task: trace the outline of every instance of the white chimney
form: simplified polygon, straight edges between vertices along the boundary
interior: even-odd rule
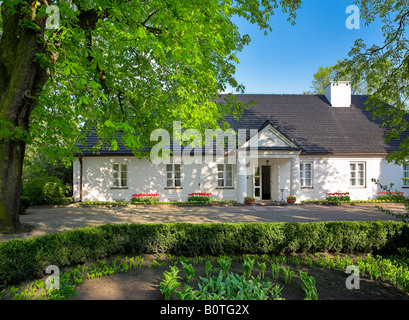
[[[325,95],[332,107],[351,107],[351,86],[349,81],[332,81],[325,86]]]

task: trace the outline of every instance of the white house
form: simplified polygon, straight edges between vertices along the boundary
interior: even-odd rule
[[[394,183],[395,187],[406,194],[409,186],[402,178],[409,176],[409,165],[399,166],[386,161],[387,154],[397,149],[399,141],[385,143],[385,130],[365,107],[366,96],[351,95],[350,82],[332,82],[327,85],[324,95],[236,95],[241,101],[255,100],[258,104],[245,110],[239,122],[230,117],[226,118],[233,130],[247,129],[247,136],[245,143],[229,153],[235,162],[227,161],[227,155],[218,160],[204,161],[205,154],[200,155],[203,161],[193,164],[179,163],[171,158],[169,163],[154,164],[150,159],[139,160],[128,150],[122,146],[116,151],[103,150],[97,155],[80,146],[82,153],[77,154],[74,163],[74,201],[94,201],[130,200],[132,193],[158,193],[161,201],[185,201],[190,193],[201,192],[211,192],[214,199],[243,201],[245,196],[252,196],[259,200],[281,201],[290,195],[296,195],[297,201],[325,199],[326,193],[349,192],[352,200],[374,199],[379,191],[371,179],[375,178],[384,184]],[[87,142],[88,146],[96,145],[97,137],[90,135]]]

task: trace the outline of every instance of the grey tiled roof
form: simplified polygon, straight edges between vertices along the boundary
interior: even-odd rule
[[[399,142],[385,143],[385,130],[381,125],[381,120],[373,120],[372,113],[366,110],[365,102],[369,96],[352,95],[352,105],[348,108],[332,108],[324,95],[236,95],[237,99],[241,101],[248,101],[252,99],[257,101],[257,105],[245,110],[239,121],[235,121],[232,116],[226,118],[233,129],[245,128],[250,129],[258,129],[267,121],[287,137],[301,147],[304,153],[388,153],[398,148]]]
[[[352,105],[348,108],[335,108],[331,106],[324,95],[293,95],[261,94],[245,94],[243,95],[236,95],[237,99],[244,102],[253,99],[258,104],[243,111],[242,117],[237,121],[231,116],[226,117],[227,122],[230,123],[232,129],[261,129],[267,124],[271,124],[285,136],[297,145],[305,154],[320,153],[355,153],[359,154],[378,153],[388,153],[397,149],[399,145],[398,141],[385,142],[385,130],[381,125],[381,120],[373,120],[371,111],[366,111],[365,101],[369,96],[352,96]],[[119,147],[117,151],[103,150],[98,151],[100,155],[132,155],[131,151],[126,148],[118,141]],[[87,136],[88,148],[96,145],[98,138],[95,134],[91,134]],[[84,146],[78,145],[85,155],[91,155],[93,151],[86,151]]]

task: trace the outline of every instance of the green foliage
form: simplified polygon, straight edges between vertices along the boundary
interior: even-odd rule
[[[196,270],[193,266],[192,264],[188,264],[184,262],[181,262],[183,270],[185,271],[186,277],[186,281],[189,282],[193,281],[194,276],[196,272]]]
[[[340,222],[294,223],[192,224],[185,223],[163,224],[124,224],[89,227],[20,240],[16,239],[0,243],[0,284],[11,284],[43,276],[47,265],[56,265],[61,268],[87,262],[91,262],[115,254],[132,252],[137,253],[168,253],[187,256],[219,256],[237,254],[270,254],[306,252],[387,252],[394,253],[399,248],[406,248],[409,241],[409,226],[403,222],[383,221],[375,222]],[[285,263],[284,256],[280,263]]]
[[[325,86],[331,81],[351,81],[352,77],[347,71],[342,61],[338,61],[338,63],[334,65],[325,67],[320,67],[317,72],[313,76],[314,80],[312,81],[311,88],[312,90],[304,93],[304,94],[325,95]],[[371,90],[363,81],[359,82],[355,82],[351,83],[352,94],[370,94]]]
[[[78,294],[75,291],[75,286],[69,284],[70,276],[67,272],[61,276],[59,289],[48,289],[47,292],[47,298],[50,300],[70,300]]]
[[[159,198],[155,197],[132,197],[131,199],[131,203],[136,204],[155,204],[159,203]]]
[[[305,299],[316,299],[318,296],[313,277],[308,276],[307,272],[300,270],[299,266],[317,267],[343,271],[350,265],[355,265],[359,268],[360,276],[364,276],[376,281],[388,282],[404,292],[409,292],[409,254],[407,248],[399,248],[394,255],[385,256],[361,255],[354,258],[347,255],[330,257],[323,257],[318,253],[306,255],[275,256],[263,255],[252,255],[259,266],[266,262],[277,263],[277,268],[283,270],[286,285],[288,285],[295,272],[289,268],[279,267],[279,263],[286,263],[295,264],[299,270],[302,288],[305,293]],[[185,284],[183,291],[177,290],[180,286],[178,279],[182,278],[178,276],[179,270],[175,262],[165,274],[162,284],[163,294],[170,298],[174,294],[178,300],[231,299],[265,299],[282,300],[281,292],[283,288],[270,282],[268,276],[264,281],[260,273],[257,278],[229,273],[225,276],[222,271],[216,276],[210,277],[208,272],[205,281],[199,276],[198,291]],[[130,258],[126,257],[121,259],[115,258],[111,263],[101,260],[95,263],[77,266],[69,271],[63,272],[60,283],[60,290],[46,289],[44,280],[37,280],[19,288],[13,286],[8,289],[0,289],[0,295],[14,300],[52,299],[67,300],[75,296],[75,286],[81,285],[86,277],[90,280],[111,275],[116,272],[127,272],[132,269],[142,267],[144,260],[141,256],[134,256]],[[180,255],[176,260],[187,266],[204,261],[203,257],[188,258]],[[166,260],[159,264],[155,259],[146,267],[159,266],[166,264],[170,265],[177,258],[169,254]],[[210,259],[205,262],[208,270],[212,269]],[[224,256],[219,258],[225,259],[229,257]],[[235,256],[229,259],[235,260]]]
[[[132,198],[131,202],[127,201],[85,201],[78,203],[78,205],[85,206],[100,206],[98,205],[107,206],[123,206],[133,204],[154,204],[165,205],[169,204],[180,205],[184,205],[188,204],[191,205],[204,204],[208,204],[208,202],[207,201],[203,202],[173,201],[164,201],[156,202],[156,200],[144,202],[140,202],[136,200],[135,199],[132,203]],[[213,204],[233,204],[237,202],[235,201],[227,200],[223,201],[219,201],[213,200],[210,202]]]
[[[213,267],[209,259],[206,263],[205,268],[206,276],[207,278],[211,277],[212,273],[215,271],[217,271],[217,268],[213,268]]]
[[[43,154],[39,153],[37,150],[33,150],[33,148],[30,144],[27,148],[24,159],[23,172],[22,181],[23,179],[23,184],[26,182],[39,177],[45,176],[49,176],[56,177],[61,180],[63,184],[72,185],[73,181],[73,169],[71,159],[67,158],[63,160],[57,159],[51,159]]]
[[[279,276],[280,266],[278,263],[272,263],[271,266],[272,271],[272,275],[273,279],[278,280]]]
[[[129,202],[121,201],[84,201],[79,203],[78,204],[78,205],[86,207],[87,206],[125,206],[133,203]]]
[[[59,204],[63,202],[63,200],[70,189],[71,188],[67,186],[62,184],[63,183],[59,181],[57,182],[46,182],[43,187],[42,190],[43,197],[44,201],[44,203],[49,204]]]
[[[318,300],[318,295],[317,290],[315,285],[315,281],[314,277],[310,276],[305,272],[299,270],[300,277],[302,282],[302,289],[305,293],[305,300]]]
[[[405,196],[401,195],[397,195],[397,196],[391,193],[387,194],[382,194],[377,196],[376,199],[378,202],[383,203],[401,203],[405,201]]]
[[[407,223],[409,222],[409,198],[404,197],[397,189],[394,193],[392,190],[394,184],[392,182],[389,186],[381,184],[378,179],[373,178],[372,181],[373,182],[382,190],[386,191],[387,195],[387,199],[390,199],[390,203],[391,202],[403,203],[406,212],[404,213],[395,213],[390,210],[386,209],[381,206],[376,206],[380,211],[392,216],[399,220],[404,222]]]
[[[212,200],[210,196],[196,196],[192,197],[188,197],[187,203],[192,203],[207,204],[212,202]]]
[[[222,270],[223,275],[226,276],[231,265],[231,259],[226,257],[222,257],[218,259],[218,263],[220,266]]]
[[[257,262],[258,267],[259,271],[259,276],[261,279],[265,279],[264,278],[266,267],[266,263],[264,262]]]
[[[120,139],[129,148],[137,153],[145,144],[151,147],[150,130],[166,127],[175,120],[181,120],[184,128],[195,128],[199,129],[224,127],[224,115],[231,113],[236,117],[240,115],[245,104],[239,102],[231,95],[225,99],[226,105],[219,105],[214,98],[228,86],[239,92],[244,92],[244,88],[235,78],[235,71],[238,60],[237,55],[250,41],[249,35],[241,35],[232,17],[238,16],[256,25],[265,32],[272,30],[269,21],[279,7],[288,15],[288,21],[293,24],[301,4],[301,0],[290,0],[263,2],[253,0],[233,3],[212,0],[205,3],[180,1],[161,2],[156,0],[142,4],[137,1],[130,1],[126,3],[102,0],[99,4],[62,2],[58,3],[61,16],[59,30],[41,30],[45,27],[30,19],[22,19],[22,25],[31,30],[45,31],[45,51],[33,52],[39,65],[48,67],[51,75],[40,95],[38,104],[30,116],[30,142],[52,157],[70,157],[79,137],[84,138],[80,131],[83,121],[88,124],[85,130],[95,129],[96,134],[101,138],[101,147],[107,141],[108,147],[116,148]],[[5,1],[4,5],[9,9],[16,10],[23,17],[28,13],[35,15],[44,15],[44,6],[22,1],[20,6],[15,5],[16,1]],[[15,28],[9,28],[3,32],[18,34],[17,24]],[[1,41],[9,38],[7,34]]]
[[[341,196],[335,195],[330,195],[326,196],[326,201],[331,202],[350,202],[351,200],[349,195],[339,195]]]
[[[170,266],[170,271],[166,271],[163,276],[165,276],[163,280],[160,284],[160,289],[162,293],[165,297],[165,300],[169,300],[171,295],[175,292],[178,287],[179,287],[180,283],[176,281],[181,277],[178,276],[179,270],[176,266]]]
[[[30,206],[31,202],[30,198],[26,196],[21,196],[20,199],[20,210],[19,214],[25,214],[26,211],[29,206]]]
[[[229,273],[225,276],[221,271],[218,276],[214,276],[210,278],[199,277],[201,281],[198,284],[199,290],[187,297],[190,299],[199,300],[266,300],[272,298],[281,299],[280,291],[281,290],[278,285],[275,286],[267,280],[263,281],[259,278],[254,278],[249,279],[244,276],[246,275],[240,275],[233,273]]]
[[[347,71],[352,77],[352,81],[356,83],[363,81],[371,88],[373,92],[366,102],[368,111],[372,112],[374,118],[378,118],[383,124],[386,129],[386,141],[399,144],[398,150],[389,154],[387,160],[400,163],[405,162],[409,154],[409,137],[402,138],[402,134],[407,130],[409,124],[407,114],[409,91],[408,81],[409,77],[409,49],[407,37],[409,18],[407,3],[403,1],[357,0],[356,3],[360,9],[361,18],[365,25],[369,25],[376,20],[382,25],[382,33],[384,38],[380,43],[367,45],[363,39],[357,39],[347,58],[343,62]]]
[[[44,176],[27,181],[23,185],[23,196],[28,197],[31,205],[48,204],[59,204],[65,201],[66,195],[70,193],[71,187],[63,184],[61,180],[56,177]]]
[[[291,279],[295,273],[294,271],[290,270],[290,268],[286,268],[282,267],[283,268],[279,268],[283,271],[285,279],[285,284],[289,284],[291,280]]]
[[[243,271],[244,276],[249,277],[250,277],[254,266],[255,261],[254,257],[252,260],[250,257],[245,257],[242,265]]]

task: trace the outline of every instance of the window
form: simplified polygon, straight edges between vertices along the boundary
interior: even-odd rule
[[[403,178],[405,178],[409,179],[409,164],[408,162],[403,165]],[[409,180],[403,179],[403,186],[408,187],[409,187]]]
[[[169,188],[182,188],[181,169],[181,165],[179,164],[167,164],[166,167],[166,187]]]
[[[300,166],[300,183],[301,187],[312,187],[312,176],[313,164],[309,162],[310,163],[305,162],[307,163],[301,163]]]
[[[218,187],[233,187],[233,166],[230,164],[218,164],[217,167],[217,175]]]
[[[113,187],[119,188],[128,186],[127,179],[127,164],[120,164],[117,163],[113,164]]]
[[[353,187],[365,187],[365,180],[366,175],[365,170],[365,162],[351,162],[350,165],[350,186]]]
[[[254,195],[256,198],[260,198],[261,192],[261,172],[260,167],[256,167],[254,177]]]

